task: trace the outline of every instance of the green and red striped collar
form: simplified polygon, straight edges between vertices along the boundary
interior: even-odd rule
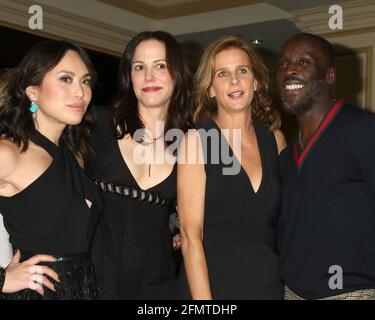
[[[322,134],[331,123],[338,113],[344,103],[344,99],[333,100],[332,106],[329,111],[322,120],[318,128],[313,136],[305,148],[299,153],[298,147],[299,139],[296,139],[294,146],[294,150],[293,151],[296,163],[297,169],[299,172],[303,163],[307,156],[310,152],[312,148],[320,138]]]

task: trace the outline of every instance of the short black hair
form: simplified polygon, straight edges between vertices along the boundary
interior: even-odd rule
[[[329,64],[329,68],[335,66],[335,53],[333,47],[329,41],[322,37],[314,34],[308,33],[300,33],[293,36],[288,40],[284,46],[291,41],[296,39],[305,38],[311,39],[319,44],[325,55],[327,56]]]

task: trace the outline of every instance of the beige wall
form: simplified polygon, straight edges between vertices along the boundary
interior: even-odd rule
[[[170,32],[175,35],[212,30],[245,24],[282,19],[293,18],[292,14],[276,7],[264,3],[260,3],[222,10],[218,10],[210,12],[193,14],[181,17],[157,20],[140,15],[117,7],[113,7],[99,1],[91,0],[0,0],[0,25],[8,26],[14,28],[52,38],[63,38],[75,41],[83,46],[115,55],[120,56],[129,39],[139,32],[146,30],[155,30],[160,29]],[[39,5],[43,8],[44,16],[43,30],[32,30],[28,28],[28,8],[32,5]]]
[[[346,95],[354,98],[359,106],[375,112],[375,83],[373,79],[375,79],[375,65],[374,61],[375,43],[375,27],[374,30],[369,29],[357,30],[353,35],[353,31],[341,32],[341,33],[325,35],[328,40],[338,48],[337,52],[338,64],[338,94]]]
[[[342,7],[343,30],[330,30],[328,23],[330,16],[327,6],[297,11],[293,12],[296,18],[294,22],[299,28],[305,32],[309,32],[323,36],[331,42],[337,50],[338,60],[338,80],[337,93],[345,98],[352,100],[360,106],[369,110],[375,112],[375,63],[373,62],[375,49],[375,1],[371,0],[354,0],[350,1],[340,1],[339,5]]]
[[[65,38],[73,40],[86,47],[120,56],[127,42],[137,33],[143,30],[163,29],[176,35],[185,33],[198,32],[239,25],[277,19],[288,19],[304,31],[323,35],[340,49],[352,50],[357,53],[345,57],[340,54],[339,65],[339,73],[338,94],[345,94],[361,106],[366,107],[375,112],[375,63],[373,62],[375,49],[375,2],[371,0],[357,0],[347,1],[343,4],[344,16],[344,31],[335,32],[328,29],[329,14],[326,6],[318,8],[288,12],[264,3],[228,9],[161,20],[152,19],[93,0],[0,0],[0,24],[11,27],[53,38]],[[40,4],[44,11],[44,30],[32,31],[26,26],[29,16],[28,7],[33,4]],[[198,54],[190,52],[188,56],[193,60],[197,58]],[[358,66],[351,69],[351,65]],[[359,63],[364,64],[362,68]]]

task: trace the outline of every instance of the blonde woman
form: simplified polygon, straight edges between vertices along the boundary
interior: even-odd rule
[[[180,154],[178,170],[178,203],[182,240],[182,248],[185,270],[181,271],[178,289],[180,297],[198,299],[282,299],[282,287],[279,280],[278,259],[275,239],[276,233],[275,226],[279,205],[278,154],[285,145],[285,140],[278,128],[280,123],[278,115],[272,108],[271,99],[268,94],[268,83],[267,70],[252,47],[235,36],[226,36],[211,44],[204,52],[195,77],[195,100],[197,108],[195,116],[198,130],[185,135]],[[204,163],[198,161],[200,156],[204,156]]]

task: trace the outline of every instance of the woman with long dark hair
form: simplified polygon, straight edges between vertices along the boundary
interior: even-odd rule
[[[168,224],[171,211],[175,209],[176,187],[176,154],[170,147],[178,143],[177,134],[175,139],[167,139],[165,133],[172,129],[177,129],[182,133],[192,126],[191,80],[190,73],[183,58],[182,49],[176,39],[166,32],[141,32],[129,42],[122,56],[119,73],[119,90],[114,102],[109,110],[98,108],[94,112],[97,123],[90,141],[95,154],[86,161],[86,169],[91,178],[96,180],[105,200],[105,211],[99,225],[93,244],[93,257],[98,278],[101,299],[170,299],[176,276],[172,237]]]
[[[89,257],[90,242],[101,204],[100,198],[94,185],[85,175],[75,158],[76,153],[82,158],[87,157],[88,147],[86,139],[90,120],[84,117],[92,95],[91,87],[95,77],[95,73],[87,53],[79,47],[69,42],[48,40],[38,43],[25,56],[17,68],[13,71],[6,89],[6,99],[1,99],[0,115],[0,211],[4,217],[4,224],[9,234],[9,240],[14,250],[15,254],[10,264],[4,269],[0,269],[0,288],[5,299],[92,299],[96,297],[97,290],[93,266]]]

